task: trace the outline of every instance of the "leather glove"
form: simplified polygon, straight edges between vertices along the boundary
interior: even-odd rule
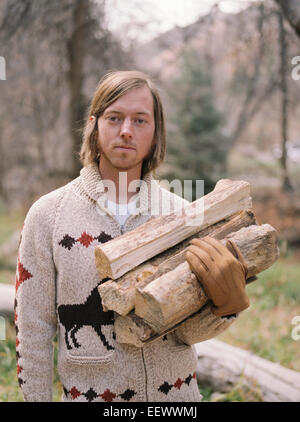
[[[247,273],[247,268],[242,255],[235,243],[229,240],[226,243],[226,247],[219,241],[211,237],[207,236],[201,239],[192,239],[190,246],[187,248],[186,259],[189,264],[191,269],[195,274],[203,287],[206,294],[213,303],[211,311],[215,316],[224,316],[237,313],[249,307],[250,303],[245,289]]]

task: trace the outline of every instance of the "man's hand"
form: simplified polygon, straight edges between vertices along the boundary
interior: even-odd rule
[[[221,242],[211,237],[207,236],[202,239],[193,239],[190,245],[187,249],[186,257],[191,269],[195,274],[202,285],[206,294],[210,298],[213,303],[212,312],[218,316],[224,316],[237,313],[249,307],[250,303],[245,290],[247,272],[247,268],[245,262],[241,253],[233,241],[228,240],[225,247]]]

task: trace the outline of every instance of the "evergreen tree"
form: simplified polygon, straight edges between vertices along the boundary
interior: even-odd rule
[[[204,193],[206,194],[212,190],[219,179],[226,177],[226,157],[230,145],[229,138],[224,135],[222,131],[223,115],[215,108],[211,75],[205,64],[199,57],[197,51],[189,49],[183,52],[180,59],[180,65],[179,76],[174,79],[171,84],[171,94],[175,108],[172,120],[173,127],[169,132],[169,138],[167,156],[167,162],[172,170],[165,175],[166,179],[177,178],[183,180],[204,180]],[[193,196],[192,200],[196,200],[195,183],[193,181]]]

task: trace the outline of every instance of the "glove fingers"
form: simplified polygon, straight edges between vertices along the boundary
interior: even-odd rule
[[[245,273],[245,279],[247,276],[248,271],[246,263],[242,254],[237,246],[234,241],[230,240],[227,240],[226,245],[227,248],[235,257],[242,265]]]
[[[186,259],[191,269],[195,274],[200,282],[202,282],[202,281],[204,274],[207,274],[207,272],[206,268],[195,254],[190,251],[187,251],[186,255]]]
[[[208,236],[201,239],[192,239],[190,247],[191,249],[195,244],[196,248],[195,253],[200,253],[200,249],[206,251],[208,256],[206,263],[215,279],[220,281],[219,285],[221,289],[225,292],[230,286],[226,284],[230,281],[231,274],[230,266],[226,265],[227,261],[232,261],[232,255],[224,245],[218,240]]]
[[[209,255],[205,251],[200,248],[193,245],[190,245],[187,249],[187,254],[190,253],[196,257],[199,261],[198,262],[194,260],[192,264],[194,269],[194,272],[198,273],[199,264],[201,263],[201,268],[203,268],[201,275],[201,280],[199,279],[206,291],[214,292],[214,303],[218,305],[223,303],[222,297],[228,294],[228,290],[229,286],[227,286],[226,281],[223,275],[217,262],[213,261]],[[188,254],[186,255],[187,262],[189,260]]]
[[[225,258],[232,257],[229,254],[228,248],[224,244],[223,246],[222,242],[214,238],[210,237],[206,237],[205,239],[206,243],[210,245],[216,250]],[[235,256],[234,253],[233,255]]]
[[[210,293],[211,292],[207,291],[206,287],[202,282],[205,277],[205,274],[207,277],[207,271],[205,267],[202,264],[198,257],[188,250],[186,254],[186,259],[189,265],[191,270],[196,276],[198,280],[203,287],[208,297]]]
[[[218,240],[208,236],[204,237],[206,238],[200,239],[192,239],[191,244],[197,245],[207,251],[210,257],[213,262],[208,266],[215,279],[220,281],[219,286],[224,292],[226,295],[226,291],[230,288],[230,284],[232,280],[232,265],[227,265],[232,259],[232,255],[227,248]],[[207,261],[208,265],[211,261]]]
[[[195,255],[191,252],[187,251],[186,255],[186,259],[191,269],[191,270],[196,276],[198,280],[202,286],[207,296],[210,298],[212,294],[211,289],[211,284],[206,282],[208,277],[209,277],[208,272],[205,267],[205,266],[202,265],[202,261]]]
[[[221,258],[222,262],[224,262],[228,261],[232,261],[232,255],[225,245],[224,245],[218,240],[214,238],[207,236],[202,239],[194,239],[191,241],[192,245],[194,240],[199,240],[201,241],[196,243],[202,248],[207,251],[210,256],[214,260],[218,262]]]
[[[210,256],[201,248],[193,245],[190,245],[187,249],[187,251],[191,252],[198,257],[201,262],[203,266],[206,269],[207,273],[210,269],[211,263],[214,261],[212,261]]]
[[[236,245],[233,241],[227,240],[226,242],[226,246],[227,248],[233,255],[236,259],[239,259],[239,251],[237,249]]]
[[[216,257],[217,255],[214,250],[218,252],[224,259],[228,258],[231,260],[232,255],[237,259],[242,266],[246,278],[248,270],[247,271],[247,266],[243,257],[240,251],[235,242],[231,240],[227,240],[226,246],[222,244],[218,239],[207,236],[202,239],[202,244],[205,249],[205,244],[210,246],[215,249],[210,249],[210,254],[215,254],[212,256]],[[226,276],[224,277],[227,281],[230,274],[228,273],[229,269],[228,267],[228,272],[226,269]],[[192,239],[195,240],[199,240],[201,239]],[[208,251],[207,246],[206,249]]]
[[[206,275],[204,272],[204,277],[201,283],[209,283],[212,288],[221,290],[225,295],[229,286],[226,285],[226,275],[224,276],[225,272],[231,271],[228,267],[226,270],[220,268],[219,264],[219,260],[222,259],[220,255],[214,258],[210,255],[204,250],[200,247],[198,247],[192,244],[186,249],[191,252],[198,257],[202,265],[206,270]],[[218,282],[217,284],[216,279]]]
[[[219,258],[222,256],[222,252],[220,250],[218,241],[213,242],[216,239],[213,239],[207,236],[201,239],[192,239],[191,241],[191,245],[195,245],[206,251],[208,255],[209,255],[211,259],[216,260],[218,256]]]

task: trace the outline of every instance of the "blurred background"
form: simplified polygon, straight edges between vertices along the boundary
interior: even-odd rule
[[[5,79],[0,81],[0,283],[14,284],[17,249],[24,218],[31,204],[41,196],[77,177],[81,168],[78,158],[83,127],[88,106],[99,79],[109,70],[138,69],[147,72],[159,85],[165,109],[168,142],[166,161],[157,172],[159,179],[205,179],[205,193],[210,192],[221,177],[250,181],[255,213],[259,224],[268,223],[277,228],[281,257],[271,268],[260,274],[259,280],[248,287],[252,305],[220,339],[296,371],[300,371],[299,343],[291,338],[293,316],[300,315],[300,7],[298,0],[203,0],[51,0],[0,0],[0,56],[5,59]],[[0,400],[8,401],[21,400],[15,373],[15,338],[12,320],[7,329],[7,342],[0,341]],[[257,400],[240,389],[233,393],[234,400],[251,401]],[[208,388],[204,396],[210,401],[213,392]],[[56,391],[59,398],[60,387],[56,377]]]

